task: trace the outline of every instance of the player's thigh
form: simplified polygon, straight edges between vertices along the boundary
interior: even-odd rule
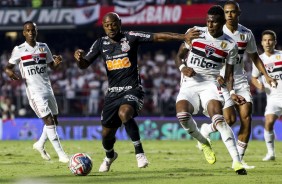
[[[188,110],[185,112],[189,112],[193,114],[197,114],[199,111],[200,103],[200,99],[198,93],[195,88],[193,88],[181,87],[176,100],[176,111],[179,112],[183,111],[184,110]]]
[[[279,117],[281,114],[282,116],[282,102],[281,104],[282,99],[280,98],[271,98],[267,97],[267,104],[265,110],[265,116],[269,114],[274,114]]]
[[[121,102],[122,99],[120,98],[110,98],[106,97],[104,101],[104,104],[101,116],[101,120],[102,126],[106,127],[107,128],[116,128],[121,126],[121,121],[118,115],[118,112]]]
[[[49,95],[48,98],[48,105],[52,113],[52,115],[58,115],[58,109],[57,102],[54,95]]]
[[[29,99],[29,103],[31,107],[38,117],[41,118],[45,117],[50,114],[52,113],[49,107],[48,102],[48,97],[44,95],[40,96],[41,95],[36,95],[38,96],[34,96],[34,97]]]
[[[246,102],[248,102],[252,104],[253,104],[253,98],[251,94],[249,84],[245,83],[242,84],[237,87],[235,87],[235,93],[238,95],[240,95],[245,98]]]
[[[217,113],[217,112],[222,114],[222,110],[223,104],[224,103],[221,98],[220,90],[218,88],[215,83],[211,82],[210,83],[205,85],[203,90],[200,93],[200,98],[203,109],[204,116],[205,115],[209,117],[210,116],[209,114]],[[214,112],[209,112],[209,111],[213,111]],[[211,106],[213,107],[210,107]]]
[[[124,96],[122,97],[120,106],[121,105],[127,104],[133,107],[134,111],[134,117],[138,115],[139,111],[142,109],[144,102],[144,93],[142,89],[141,88],[137,88],[137,89],[128,90]]]

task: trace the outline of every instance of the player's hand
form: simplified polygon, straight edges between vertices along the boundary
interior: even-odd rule
[[[231,98],[234,102],[236,105],[242,105],[246,103],[246,102],[245,98],[240,95],[234,94],[233,95],[232,93]]]
[[[188,77],[192,77],[196,75],[196,72],[192,69],[194,68],[188,67],[183,67],[181,70],[181,71],[184,75]]]
[[[83,58],[85,54],[85,51],[81,49],[79,49],[75,51],[74,56],[77,61],[81,61]]]
[[[191,45],[192,40],[198,38],[200,35],[200,31],[195,28],[192,28],[188,30],[185,34],[185,42],[189,45]]]
[[[217,79],[216,79],[218,83],[221,87],[226,87],[226,85],[223,77],[219,75],[218,77],[217,75]]]
[[[18,74],[12,70],[6,70],[6,74],[13,80],[19,80],[20,78]]]
[[[61,63],[62,63],[62,56],[60,55],[53,55],[54,63],[55,68],[57,66]]]
[[[277,79],[270,78],[272,77],[267,76],[266,78],[265,76],[266,81],[272,88],[276,88],[278,84],[276,80]]]

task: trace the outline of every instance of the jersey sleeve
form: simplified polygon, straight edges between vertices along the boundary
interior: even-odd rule
[[[226,63],[231,65],[235,65],[237,60],[238,50],[238,48],[236,44],[234,44],[228,53],[226,60]]]
[[[100,54],[100,47],[101,39],[97,39],[93,44],[86,55],[85,54],[85,58],[88,62],[92,63],[97,59]]]
[[[46,63],[50,63],[54,61],[53,58],[53,56],[47,44],[45,44],[47,54],[46,52]]]
[[[17,46],[15,47],[14,48],[12,52],[11,56],[8,62],[11,64],[14,64],[15,65],[19,63],[21,59],[21,58],[18,47]]]
[[[137,42],[153,42],[154,33],[145,32],[137,31],[130,31],[131,32],[128,32],[129,37],[130,35],[130,39],[135,40]]]
[[[253,53],[257,52],[257,47],[256,42],[254,36],[252,32],[250,32],[250,40],[249,40],[246,48],[246,52],[249,53]]]
[[[252,65],[252,77],[256,77],[256,78],[260,76],[260,72],[257,67],[256,67],[254,63]]]

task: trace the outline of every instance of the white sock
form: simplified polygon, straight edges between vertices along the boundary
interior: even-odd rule
[[[59,140],[59,138],[56,131],[56,126],[54,125],[48,125],[50,126],[46,126],[46,132],[49,139],[58,155],[65,154],[65,152],[64,152]]]
[[[243,157],[247,148],[248,144],[248,143],[243,142],[239,140],[237,142],[237,149],[239,154],[240,160],[243,160]]]
[[[205,137],[201,134],[198,128],[196,123],[192,117],[192,115],[190,113],[186,112],[180,112],[178,113],[177,114],[177,118],[178,118],[181,125],[187,132],[188,133],[194,138],[203,144],[209,144],[209,143]]]
[[[41,136],[40,137],[38,141],[37,142],[40,146],[44,147],[46,140],[47,142],[48,137],[46,131],[46,125],[44,125]]]
[[[267,149],[269,155],[273,156],[275,155],[274,144],[275,135],[274,131],[268,131],[264,129],[264,136]]]
[[[208,138],[211,133],[216,132],[216,131],[213,127],[213,123],[209,124],[206,124],[206,126],[201,126],[201,132],[204,137]]]
[[[236,145],[235,138],[234,134],[232,130],[229,126],[225,121],[223,115],[222,115],[217,114],[212,117],[212,124],[213,122],[215,126],[218,131],[220,132],[222,140],[226,147],[229,153],[233,160],[234,163],[234,161],[238,161],[240,162],[239,154]]]

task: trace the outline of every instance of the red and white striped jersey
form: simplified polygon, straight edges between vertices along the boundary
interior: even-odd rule
[[[228,35],[224,34],[217,38],[212,37],[209,33],[207,27],[196,27],[195,28],[201,31],[200,37],[192,40],[192,46],[186,62],[188,67],[192,67],[197,74],[193,78],[198,81],[205,80],[214,80],[220,73],[220,69],[227,63],[233,65],[235,64],[237,56],[237,45]],[[190,80],[187,77],[186,79]]]
[[[224,33],[228,35],[237,43],[238,49],[238,55],[236,63],[234,66],[234,83],[235,85],[242,82],[248,82],[246,73],[244,69],[244,65],[243,56],[245,52],[249,53],[253,53],[257,52],[257,48],[254,36],[252,32],[252,31],[245,27],[240,24],[238,24],[238,29],[233,33],[228,29],[226,25],[224,25],[223,29]],[[224,76],[225,72],[225,68],[224,66],[221,72],[221,76]]]
[[[25,79],[25,83],[29,93],[28,95],[32,95],[36,92],[44,92],[42,93],[52,92],[52,90],[50,80],[47,71],[47,64],[54,61],[51,53],[46,43],[44,43],[36,42],[36,43],[35,47],[30,46],[27,42],[24,42],[24,43],[14,48],[10,60],[9,58],[9,63],[18,65],[21,73],[22,78]]]
[[[265,91],[267,96],[276,97],[282,99],[282,51],[276,50],[275,50],[273,54],[270,56],[268,56],[264,53],[260,55],[260,57],[263,62],[267,72],[269,75],[271,77],[277,80],[278,83],[277,88],[272,88],[266,81],[264,76],[262,76],[262,80],[265,87]],[[253,63],[252,77],[259,77],[261,73],[259,71]]]

